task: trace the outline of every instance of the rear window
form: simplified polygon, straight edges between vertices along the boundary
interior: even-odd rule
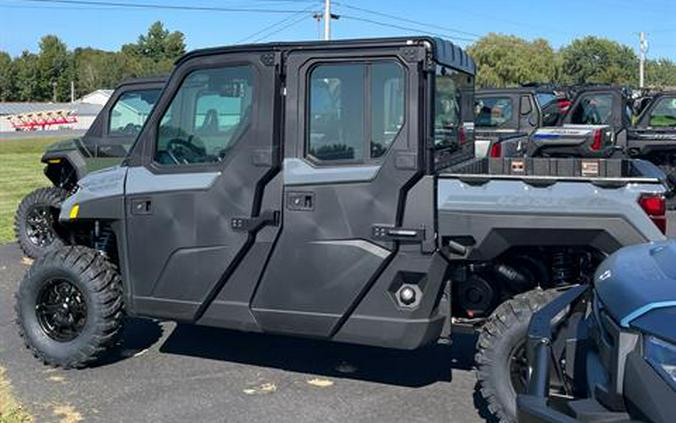
[[[479,127],[487,127],[496,128],[504,126],[512,121],[513,113],[513,105],[511,97],[484,97],[477,100],[475,106],[477,115],[475,124]]]
[[[593,125],[606,124],[610,123],[612,112],[613,96],[610,94],[592,94],[582,98],[581,100],[572,112],[571,123],[576,124],[582,124]]]
[[[653,127],[676,127],[676,98],[662,98],[651,112],[650,115],[649,125]]]

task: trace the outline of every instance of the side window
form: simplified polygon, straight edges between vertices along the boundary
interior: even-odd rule
[[[405,85],[403,68],[395,62],[382,62],[373,64],[363,63],[329,64],[316,66],[310,73],[309,90],[307,157],[319,162],[363,162],[383,156],[404,124],[404,95]]]
[[[513,103],[511,97],[485,97],[477,100],[475,107],[477,116],[475,123],[477,127],[483,127],[496,128],[504,126],[512,122],[512,119],[514,111]]]
[[[662,98],[650,113],[650,118],[649,125],[655,127],[676,127],[676,98]]]
[[[583,124],[592,125],[607,124],[611,123],[613,98],[612,94],[591,94],[593,95],[584,96],[572,112],[571,123],[576,124]]]
[[[207,69],[194,71],[186,77],[160,122],[155,152],[155,161],[161,164],[176,165],[184,165],[200,163],[218,163],[226,157],[229,150],[246,131],[251,120],[253,91],[253,73],[249,65]]]
[[[160,93],[159,89],[150,90],[130,91],[121,95],[111,110],[108,122],[108,134],[111,136],[136,136],[140,131],[158,98]]]

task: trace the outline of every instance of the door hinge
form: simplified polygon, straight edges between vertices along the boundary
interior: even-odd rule
[[[267,210],[260,213],[259,216],[253,217],[236,217],[231,219],[231,227],[234,231],[243,232],[255,232],[265,226],[279,226],[279,218],[280,212],[276,210]]]

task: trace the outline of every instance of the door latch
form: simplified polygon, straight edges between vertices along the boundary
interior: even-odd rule
[[[151,203],[150,199],[133,199],[131,202],[131,214],[136,215],[148,215],[152,214]]]
[[[372,236],[374,240],[389,241],[417,242],[421,242],[425,240],[425,229],[413,229],[380,225],[374,225],[372,228]]]
[[[253,217],[236,217],[231,219],[231,227],[234,231],[241,232],[255,232],[265,226],[279,226],[279,211],[273,210],[267,210],[260,213],[259,216]]]

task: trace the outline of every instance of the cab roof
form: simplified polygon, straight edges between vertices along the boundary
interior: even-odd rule
[[[424,36],[412,36],[408,37],[376,38],[323,41],[288,42],[278,42],[259,44],[247,44],[200,49],[189,52],[176,61],[176,66],[192,58],[217,54],[241,52],[255,52],[278,51],[285,53],[300,50],[319,50],[332,49],[363,48],[407,46],[413,44],[429,43],[435,61],[441,64],[472,75],[476,74],[476,64],[464,50],[451,42],[440,38]]]

